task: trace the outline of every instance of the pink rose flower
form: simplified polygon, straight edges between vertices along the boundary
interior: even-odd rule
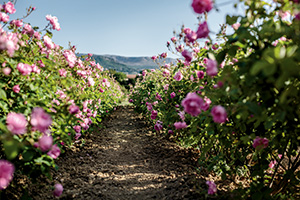
[[[68,110],[70,114],[77,114],[79,111],[80,110],[79,107],[74,104],[73,104],[69,106]]]
[[[54,159],[58,158],[61,152],[60,148],[56,145],[58,144],[56,144],[52,146],[50,150],[47,154],[48,155],[52,158]]]
[[[211,10],[213,6],[212,4],[213,4],[211,0],[193,0],[192,5],[193,8],[196,13],[201,14],[205,12],[209,12]]]
[[[211,111],[211,115],[213,116],[213,119],[215,123],[224,123],[226,121],[227,117],[227,113],[224,107],[223,107],[219,105],[215,106],[214,106]]]
[[[49,135],[44,135],[39,139],[38,144],[38,146],[40,150],[44,152],[49,150],[51,148],[53,143],[53,139],[51,135],[47,136]]]
[[[214,182],[212,181],[206,181],[206,183],[209,187],[208,190],[208,194],[212,195],[216,193],[217,192],[217,188]]]
[[[3,5],[3,9],[6,10],[4,11],[10,14],[14,14],[16,11],[16,10],[13,3],[11,2],[7,2],[7,3]]]
[[[178,114],[181,120],[184,121],[185,119],[185,112],[184,111],[180,111]]]
[[[63,186],[60,184],[55,184],[53,194],[56,198],[57,197],[61,196],[61,195],[63,191]]]
[[[208,35],[210,31],[209,32],[208,26],[206,21],[201,24],[199,24],[199,27],[196,33],[197,33],[197,38],[206,38]]]
[[[20,92],[20,88],[19,85],[15,85],[13,88],[13,90],[15,93],[19,93]]]
[[[2,69],[3,73],[7,76],[11,73],[11,68],[7,67],[6,67]]]
[[[75,140],[78,140],[81,135],[80,133],[76,133],[75,138],[74,136]]]
[[[176,129],[183,129],[187,127],[187,126],[186,122],[175,122],[174,125]]]
[[[5,23],[9,21],[9,15],[8,15],[5,13],[0,12],[0,21],[4,22]]]
[[[43,108],[37,107],[35,107],[32,112],[31,115],[31,125],[36,129],[43,133],[45,133],[48,129],[51,124],[52,124],[52,120],[50,115],[45,112]]]
[[[46,15],[46,19],[51,22],[49,23],[51,24],[53,29],[58,31],[62,28],[60,28],[60,23],[59,25],[57,17],[49,15]]]
[[[277,162],[276,161],[275,159],[273,162],[272,160],[269,164],[269,168],[273,169]]]
[[[192,43],[196,40],[197,40],[197,33],[191,30],[190,32],[186,33],[186,37],[188,40],[188,41]]]
[[[218,73],[218,65],[217,61],[209,59],[207,61],[207,66],[206,71],[207,75],[212,77],[217,75]]]
[[[17,66],[17,70],[23,75],[29,75],[32,71],[32,67],[30,65],[22,63],[19,63]]]
[[[10,183],[13,178],[13,176],[15,169],[14,165],[10,162],[5,160],[0,160],[0,190],[3,190],[7,188],[7,187]]]
[[[45,46],[49,49],[54,49],[55,47],[54,43],[52,42],[51,38],[46,35],[43,37],[43,38]]]
[[[208,110],[211,103],[211,101],[208,97],[204,97],[204,102],[201,106],[200,108],[204,111],[207,111]]]
[[[159,131],[163,129],[162,122],[158,120],[155,125],[154,128],[156,131]]]
[[[80,133],[81,131],[81,126],[77,125],[72,128],[74,129],[76,133]]]
[[[151,113],[151,119],[154,119],[152,120],[156,119],[156,118],[158,114],[159,113],[155,110],[152,110]]]
[[[59,73],[61,77],[66,77],[67,76],[67,72],[66,69],[62,68],[63,69],[59,69]]]
[[[238,23],[233,24],[232,27],[235,31],[236,30],[240,27],[240,23],[236,22]]]
[[[197,71],[196,73],[198,78],[201,79],[205,78],[204,77],[204,72],[202,71]]]
[[[174,79],[177,81],[181,81],[183,79],[183,75],[182,75],[181,71],[179,71],[175,74]]]
[[[172,92],[170,95],[170,96],[172,99],[176,96],[175,92]]]
[[[253,143],[253,147],[258,150],[260,150],[268,147],[269,140],[266,138],[262,138],[257,136],[254,140]]]
[[[187,62],[191,62],[191,61],[193,57],[192,53],[187,50],[184,50],[182,53],[182,55],[185,59]]]
[[[195,117],[196,116],[198,116],[201,112],[201,107],[203,103],[203,99],[200,97],[195,93],[188,93],[186,97],[182,100],[181,104],[184,108],[184,111],[189,114]]]
[[[7,115],[6,124],[7,122],[7,129],[13,134],[17,135],[26,133],[27,120],[26,119],[24,115],[20,113],[16,113],[12,112]]]

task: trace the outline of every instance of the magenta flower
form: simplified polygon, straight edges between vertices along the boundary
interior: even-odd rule
[[[35,107],[32,112],[31,115],[31,121],[30,121],[32,126],[36,129],[43,133],[45,133],[48,129],[51,124],[52,124],[52,120],[50,115],[45,112],[43,108],[39,107]]]
[[[217,192],[217,188],[214,182],[212,181],[206,181],[206,183],[209,187],[208,190],[208,194],[212,195],[216,193]]]
[[[66,77],[67,75],[67,71],[63,68],[61,69],[59,69],[59,73],[61,77]]]
[[[213,119],[215,123],[224,123],[226,121],[227,117],[227,113],[224,107],[223,107],[219,105],[215,106],[214,106],[211,111],[211,115],[213,116]]]
[[[47,154],[48,155],[52,158],[54,159],[58,158],[61,152],[60,148],[56,145],[58,144],[56,144],[52,146],[50,150]]]
[[[213,6],[212,4],[213,4],[211,0],[193,0],[192,5],[193,8],[196,13],[201,14],[205,12],[209,12],[211,10]]]
[[[204,77],[204,72],[202,71],[197,71],[196,73],[198,78],[201,79],[205,78]]]
[[[39,139],[38,144],[38,148],[39,146],[40,150],[44,152],[49,150],[52,146],[53,142],[53,139],[51,135],[47,136],[49,135],[44,135]]]
[[[185,59],[187,62],[191,62],[191,61],[193,57],[192,53],[187,50],[184,50],[182,53],[182,55]]]
[[[60,184],[55,184],[54,187],[53,195],[56,197],[62,196],[61,195],[63,191],[63,186]]]
[[[11,162],[4,160],[0,160],[0,190],[3,190],[7,188],[7,187],[10,183],[13,178],[13,175],[15,170],[14,166]]]
[[[156,119],[156,118],[158,114],[159,113],[155,110],[152,110],[151,113],[151,119],[154,119],[152,120]]]
[[[212,77],[217,75],[218,73],[218,65],[217,61],[209,59],[208,59],[207,63],[207,67],[206,71],[207,75]]]
[[[184,108],[184,111],[189,114],[195,117],[196,116],[198,116],[201,112],[201,107],[203,103],[203,99],[200,97],[195,93],[188,93],[186,97],[182,100],[181,104]]]
[[[79,107],[74,104],[73,104],[69,106],[68,110],[70,114],[77,114],[79,111]]]
[[[158,120],[154,126],[154,129],[157,131],[159,131],[163,129],[162,122]]]
[[[196,40],[197,40],[197,36],[198,37],[196,32],[195,32],[191,30],[191,32],[190,30],[187,34],[186,32],[186,37],[188,40],[188,41],[192,43]]]
[[[187,127],[187,126],[186,122],[175,122],[174,125],[176,129],[183,129]]]
[[[183,79],[183,75],[182,75],[181,71],[179,71],[174,75],[174,79],[177,81],[181,81]]]
[[[13,90],[15,93],[19,93],[20,92],[20,88],[19,85],[15,85],[13,88]]]
[[[17,135],[26,133],[27,120],[26,119],[24,115],[20,113],[16,113],[12,112],[7,115],[6,124],[7,122],[7,129],[13,134]]]
[[[258,150],[260,150],[268,147],[269,141],[267,138],[262,138],[257,136],[254,140],[253,143],[253,147]]]
[[[77,125],[72,128],[74,129],[76,133],[80,133],[81,131],[81,126]]]
[[[210,31],[209,31],[206,20],[205,22],[204,22],[201,24],[199,24],[199,27],[196,33],[197,33],[197,38],[206,38],[208,35]]]
[[[269,163],[269,168],[273,169],[277,162],[275,161],[277,160],[274,160]]]
[[[211,103],[211,101],[208,97],[204,97],[204,102],[201,106],[201,108],[203,111],[207,111],[208,110]]]
[[[170,96],[172,99],[176,96],[175,92],[172,92],[170,95]]]

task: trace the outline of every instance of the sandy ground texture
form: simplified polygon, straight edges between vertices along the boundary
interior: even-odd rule
[[[61,168],[53,174],[54,181],[62,184],[64,188],[63,194],[60,199],[104,200],[109,199],[116,200],[131,199],[135,200],[154,199],[204,199],[203,193],[207,193],[207,187],[204,179],[196,180],[196,170],[197,162],[195,158],[196,154],[175,144],[160,138],[152,133],[152,127],[146,124],[142,117],[135,113],[132,107],[124,106],[126,107],[118,107],[116,111],[106,120],[103,123],[104,128],[98,128],[86,138],[86,143],[82,148],[74,147],[61,156],[57,164]],[[46,180],[45,184],[34,185],[30,187],[29,195],[35,200],[54,199],[51,189]],[[199,185],[203,187],[202,195],[199,194]],[[198,189],[195,189],[195,180],[197,183]]]

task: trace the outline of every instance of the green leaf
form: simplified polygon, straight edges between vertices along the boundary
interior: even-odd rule
[[[5,91],[2,89],[0,89],[0,99],[7,100],[7,96]]]
[[[31,161],[33,158],[35,154],[35,152],[31,150],[28,150],[24,151],[22,155],[25,162],[26,161]]]
[[[18,148],[19,144],[17,141],[13,140],[9,140],[7,141],[3,141],[4,150],[6,157],[10,160],[14,159],[18,154],[19,146]]]

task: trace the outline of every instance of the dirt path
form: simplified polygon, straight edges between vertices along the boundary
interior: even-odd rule
[[[60,168],[54,175],[54,180],[61,183],[64,187],[64,192],[60,199],[82,199],[86,200],[109,199],[115,200],[130,199],[138,200],[151,199],[198,199],[199,197],[193,187],[193,183],[195,179],[195,171],[196,161],[192,157],[192,153],[165,140],[158,139],[151,134],[152,128],[143,121],[141,117],[134,113],[133,108],[127,107],[120,107],[103,123],[106,128],[97,130],[88,136],[86,143],[81,149],[75,148],[65,153],[57,163]],[[35,199],[53,199],[51,188],[44,186],[31,188],[30,195]]]

